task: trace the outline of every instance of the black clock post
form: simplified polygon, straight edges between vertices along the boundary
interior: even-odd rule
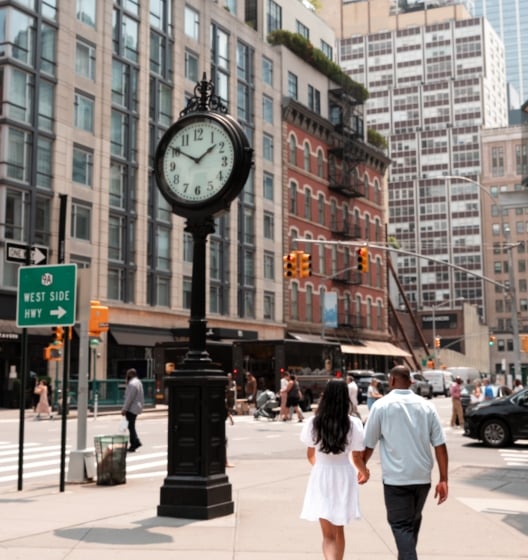
[[[225,473],[226,451],[225,425],[226,415],[225,393],[227,380],[224,372],[214,367],[206,349],[206,237],[215,231],[213,218],[227,211],[232,200],[238,195],[247,179],[252,163],[252,151],[246,136],[239,124],[230,117],[204,74],[186,108],[160,141],[155,155],[155,173],[159,188],[172,207],[173,212],[187,218],[185,230],[193,236],[193,254],[191,308],[189,324],[189,348],[183,363],[166,381],[168,388],[168,450],[167,475],[161,488],[157,515],[194,519],[210,519],[234,513],[230,481]]]

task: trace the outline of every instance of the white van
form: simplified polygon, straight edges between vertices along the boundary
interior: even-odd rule
[[[457,367],[449,367],[447,371],[453,375],[453,377],[460,377],[463,381],[464,384],[469,384],[476,380],[480,378],[480,373],[476,368],[470,367],[459,366]]]
[[[422,373],[424,377],[428,380],[432,387],[434,396],[441,395],[449,396],[449,390],[452,383],[454,379],[451,373],[445,370],[424,370]]]

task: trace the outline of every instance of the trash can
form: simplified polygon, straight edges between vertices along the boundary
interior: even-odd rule
[[[128,443],[128,435],[105,435],[94,437],[94,444],[97,467],[97,485],[112,485],[121,484],[126,482],[126,455]]]

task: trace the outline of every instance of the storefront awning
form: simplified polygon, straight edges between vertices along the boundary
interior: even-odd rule
[[[0,339],[4,339],[19,340],[21,337],[23,329],[16,326],[16,322],[14,320],[0,319]],[[29,327],[27,330],[28,335],[41,336],[50,336],[51,338],[52,332],[51,327]]]
[[[411,357],[411,354],[389,342],[375,341],[361,341],[361,345],[356,345],[342,344],[341,349],[342,353],[347,354],[381,355],[384,356]]]
[[[170,330],[145,328],[139,329],[133,329],[129,327],[110,327],[110,333],[116,342],[122,346],[131,346],[154,347],[158,344],[166,342],[174,342],[174,338]]]
[[[294,339],[303,342],[329,343],[327,342],[330,342],[324,339],[319,335],[308,334],[304,333],[295,333],[291,332],[287,334]]]

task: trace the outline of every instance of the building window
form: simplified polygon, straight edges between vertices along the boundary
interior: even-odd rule
[[[76,16],[77,20],[95,29],[96,19],[96,0],[76,0]]]
[[[331,60],[333,60],[333,47],[327,43],[323,40],[321,40],[321,44],[320,49],[325,55],[325,56]]]
[[[307,40],[309,40],[310,35],[309,28],[298,20],[296,20],[296,32],[300,35]]]
[[[2,151],[6,159],[7,167],[7,176],[12,179],[25,183],[29,183],[31,146],[31,135],[21,130],[11,127],[8,129],[7,142],[2,146]]]
[[[192,280],[188,277],[184,277],[182,283],[182,307],[185,309],[191,309],[192,289]]]
[[[91,208],[73,201],[71,209],[71,238],[87,241],[90,241],[91,231]]]
[[[41,131],[53,132],[54,103],[54,86],[50,83],[41,79],[39,92],[38,113],[38,126]]]
[[[282,8],[275,1],[271,0],[267,0],[267,25],[268,27],[267,32],[270,33],[273,31],[282,29]]]
[[[318,196],[318,222],[319,224],[324,226],[325,224],[325,201],[324,194],[320,193]]]
[[[516,174],[519,175],[523,175],[523,176],[528,174],[528,146],[525,142],[524,144],[515,146],[516,158]]]
[[[275,280],[275,268],[274,263],[275,257],[273,253],[269,252],[264,252],[264,279],[271,280]]]
[[[183,261],[186,262],[192,263],[193,259],[193,239],[191,234],[187,232],[184,232],[183,243]]]
[[[317,152],[317,176],[320,178],[324,178],[324,158],[323,153],[321,149],[320,148]]]
[[[195,53],[191,51],[186,49],[185,54],[185,78],[193,82],[197,82],[199,78],[198,70],[199,62],[199,57]]]
[[[504,152],[502,147],[492,147],[492,175],[496,177],[497,176],[504,176]]]
[[[211,63],[212,67],[211,74],[213,78],[216,93],[226,104],[229,100],[229,70],[230,66],[229,47],[229,34],[214,24],[211,27]]]
[[[74,102],[74,126],[79,129],[84,130],[93,134],[94,114],[94,101],[93,99],[79,93],[75,93]]]
[[[271,292],[264,292],[263,298],[264,298],[263,305],[264,303],[264,308],[263,315],[264,319],[271,320],[275,320],[275,294]]]
[[[292,134],[289,139],[289,163],[293,165],[296,165],[297,150],[296,140],[294,135]]]
[[[262,80],[266,85],[273,86],[273,63],[268,57],[262,57]]]
[[[196,41],[199,41],[199,12],[193,9],[188,6],[185,6],[184,13],[184,32],[186,36]]]
[[[263,231],[265,239],[274,240],[274,215],[269,212],[264,212],[263,219]]]
[[[308,172],[310,172],[311,168],[310,161],[311,163],[310,145],[306,142],[304,143],[303,154],[303,162],[304,170]]]
[[[318,257],[319,255],[319,274],[324,275],[325,273],[325,247],[324,243],[320,243],[319,246]]]
[[[274,179],[272,174],[265,172],[263,174],[263,197],[268,200],[273,201],[274,199]]]
[[[267,134],[263,134],[263,158],[267,161],[268,161],[272,162],[274,158],[273,149],[273,137]]]
[[[271,97],[264,95],[263,98],[262,108],[263,114],[263,120],[269,124],[273,124],[273,100]]]
[[[110,260],[118,262],[124,262],[124,225],[125,221],[123,217],[119,216],[110,216],[108,230],[109,235],[108,246],[108,256]]]
[[[312,193],[311,189],[307,188],[305,188],[304,201],[304,218],[311,221],[312,219]]]
[[[321,100],[320,91],[308,84],[308,105],[309,109],[318,114],[322,113],[321,112]]]
[[[293,73],[289,71],[288,72],[288,96],[292,98],[293,99],[297,100],[298,96],[298,80],[297,76]]]
[[[291,290],[290,294],[291,298],[291,320],[299,320],[298,309],[298,284],[295,282],[291,282]]]
[[[119,9],[114,9],[113,16],[113,52],[135,63],[139,61],[139,22],[135,19],[125,14]]]
[[[91,187],[93,178],[93,152],[90,150],[75,146],[73,150],[72,181]]]
[[[52,176],[53,158],[52,154],[53,152],[52,148],[53,144],[49,138],[39,137],[37,144],[37,171],[36,180],[37,186],[43,188],[51,190],[52,186]]]
[[[313,321],[313,289],[311,285],[306,285],[305,302],[305,320],[311,322]]]
[[[76,74],[92,81],[95,81],[95,56],[96,50],[94,46],[84,41],[78,39],[76,43],[76,47],[75,70]]]
[[[289,210],[290,214],[295,215],[297,215],[297,186],[295,182],[291,181],[290,183],[289,194],[289,199],[290,201],[289,206]]]

